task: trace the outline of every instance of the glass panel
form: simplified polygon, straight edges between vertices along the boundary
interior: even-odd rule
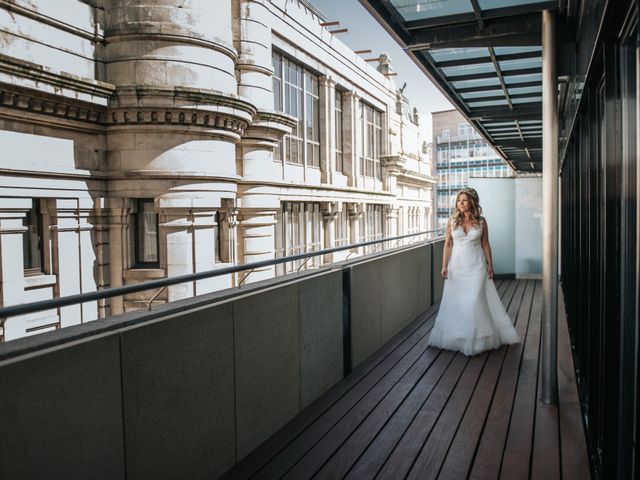
[[[497,90],[483,91],[465,93],[461,94],[463,99],[484,98],[498,95],[503,96],[503,89],[495,89]]]
[[[509,95],[510,95],[536,93],[542,94],[542,88],[541,86],[539,87],[527,87],[509,88],[508,91]]]
[[[150,199],[139,200],[138,209],[138,229],[137,233],[138,263],[154,263],[158,261],[157,243],[158,241],[158,218],[154,210],[154,201]]]
[[[22,234],[23,244],[23,263],[25,271],[32,270],[36,273],[40,272],[42,268],[42,247],[43,243],[42,238],[42,227],[40,209],[40,201],[33,199],[32,206],[23,220],[24,225],[28,230]]]
[[[451,82],[455,88],[467,88],[476,87],[483,86],[481,87],[488,86],[493,86],[493,85],[497,86],[501,85],[499,80],[496,76],[495,78],[484,79],[466,80],[457,81]]]
[[[529,97],[512,99],[512,103],[514,104],[531,103],[542,102],[542,96],[532,96],[534,97]]]
[[[441,69],[446,76],[452,76],[469,75],[485,73],[494,73],[495,69],[492,63],[485,63],[481,64],[467,65],[452,67],[446,67]]]
[[[543,47],[537,46],[531,46],[529,47],[495,47],[494,50],[496,56],[511,54],[525,53],[532,52],[541,52]]]
[[[533,0],[478,0],[479,5],[482,10],[494,9],[499,8],[510,7],[529,4],[534,5],[540,2],[539,1]]]
[[[468,0],[390,0],[392,4],[402,16],[407,21],[466,13],[472,13],[473,11],[471,4]]]
[[[524,69],[533,68],[542,68],[542,58],[531,58],[529,59],[522,59],[516,60],[502,61],[498,62],[501,70],[506,72],[507,71]]]
[[[530,74],[526,75],[515,75],[505,76],[505,83],[508,85],[525,82],[529,82],[534,81],[542,82],[542,74]]]
[[[503,99],[500,99],[496,100],[486,101],[470,102],[468,103],[469,107],[474,108],[488,106],[490,106],[507,105],[508,103],[506,99],[507,98]]]
[[[430,51],[429,53],[433,59],[437,62],[452,60],[457,60],[477,58],[489,57],[489,52],[487,48],[483,47],[474,47],[470,48],[451,48],[435,50]]]

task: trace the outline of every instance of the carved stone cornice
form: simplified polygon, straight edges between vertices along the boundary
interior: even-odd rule
[[[205,130],[216,129],[230,133],[239,140],[256,115],[256,108],[249,102],[239,97],[212,90],[180,87],[144,86],[118,87],[115,95],[111,98],[107,124],[111,127],[155,125],[199,127]]]
[[[111,84],[62,72],[54,72],[40,65],[29,62],[13,57],[0,54],[0,73],[4,76],[15,77],[29,81],[34,82],[34,85],[41,89],[43,84],[60,89],[65,89],[70,91],[79,92],[104,99],[105,100],[113,94],[115,86]]]
[[[269,147],[275,147],[284,135],[291,133],[292,129],[297,123],[298,120],[293,116],[279,112],[260,110],[256,114],[251,125],[247,129],[244,133],[241,144],[245,146],[254,145],[263,145]]]
[[[241,137],[251,120],[224,112],[179,108],[113,108],[109,109],[109,115],[107,121],[109,127],[161,125],[172,126],[200,127],[204,129],[217,129],[226,131]]]
[[[85,122],[92,124],[101,124],[105,123],[107,110],[105,106],[39,91],[8,84],[0,83],[0,107],[10,108],[33,113],[51,115],[60,118]]]

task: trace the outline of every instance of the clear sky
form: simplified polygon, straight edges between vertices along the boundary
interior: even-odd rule
[[[340,39],[354,50],[371,49],[373,53],[363,56],[368,58],[377,56],[384,51],[390,55],[392,68],[398,75],[394,78],[399,89],[403,83],[407,83],[404,93],[410,101],[412,107],[416,107],[420,113],[420,124],[424,138],[431,139],[431,112],[445,110],[453,108],[445,98],[426,76],[392,38],[357,0],[311,0],[319,9],[327,15],[329,21],[340,21],[340,26],[330,28],[349,28],[347,33],[338,34]]]

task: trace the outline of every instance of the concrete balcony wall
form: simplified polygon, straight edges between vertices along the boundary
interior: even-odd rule
[[[134,312],[0,345],[0,382],[4,389],[0,401],[0,430],[7,434],[0,456],[0,478],[215,478],[220,476],[344,377],[344,352],[351,352],[350,363],[355,367],[440,298],[436,283],[442,245],[442,241],[359,259],[320,270],[262,281],[239,289],[232,289],[162,305],[150,312]],[[344,326],[350,326],[349,336],[343,336]],[[344,348],[350,335],[351,344]]]

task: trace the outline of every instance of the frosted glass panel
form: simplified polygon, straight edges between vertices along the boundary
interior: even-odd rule
[[[469,186],[476,189],[480,198],[480,203],[483,209],[483,215],[487,220],[489,228],[489,239],[492,250],[494,273],[499,274],[515,274],[515,250],[514,235],[515,231],[514,220],[514,184],[513,179],[505,178],[471,178],[469,180]]]

